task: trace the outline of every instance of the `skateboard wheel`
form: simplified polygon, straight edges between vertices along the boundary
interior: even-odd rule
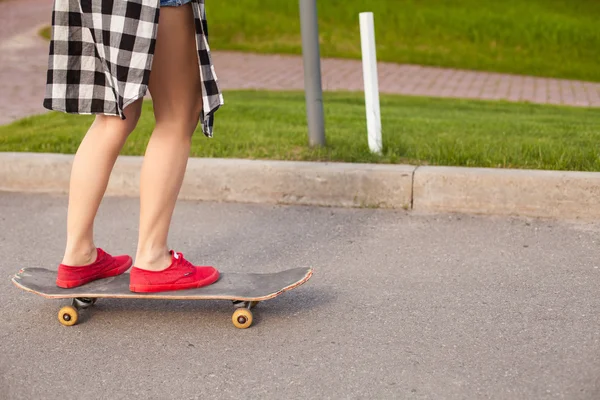
[[[244,308],[240,308],[235,310],[232,317],[232,321],[235,327],[241,329],[245,329],[251,326],[253,321],[253,317],[252,312],[248,309]]]
[[[250,309],[252,309],[258,305],[259,303],[259,301],[253,301],[251,302],[250,303]]]
[[[72,306],[65,306],[60,309],[58,314],[58,318],[60,323],[66,326],[71,326],[76,324],[78,320],[78,311]]]

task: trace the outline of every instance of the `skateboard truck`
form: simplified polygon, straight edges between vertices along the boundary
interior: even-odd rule
[[[83,297],[79,298],[74,298],[72,301],[72,306],[78,309],[85,309],[94,305],[97,300],[96,298],[88,298]]]

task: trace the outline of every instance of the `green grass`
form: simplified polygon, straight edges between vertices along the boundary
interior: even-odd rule
[[[324,100],[326,117],[327,145],[325,149],[310,149],[307,145],[305,107],[303,93],[236,91],[225,93],[226,104],[216,115],[215,138],[208,140],[198,131],[193,141],[193,157],[210,157],[295,160],[323,160],[353,162],[394,163],[539,169],[600,171],[600,108],[575,108],[528,104],[381,95],[384,154],[379,157],[370,153],[367,144],[363,96],[355,93],[325,93]],[[74,153],[93,117],[51,112],[45,115],[31,117],[0,127],[0,151]],[[153,126],[152,104],[147,102],[139,125],[126,144],[123,154],[142,155]]]
[[[594,81],[600,81],[600,1],[589,0],[370,0],[318,0],[318,7],[322,56],[360,58],[360,36],[358,18],[359,12],[370,11],[374,13],[378,59],[384,61],[430,65]],[[233,1],[207,1],[211,46],[218,50],[228,49],[272,53],[301,54],[301,44],[298,0],[237,0]]]
[[[39,35],[48,40],[50,40],[51,36],[51,28],[50,26],[46,26],[42,28],[41,28],[38,33]],[[3,0],[0,0],[1,1]]]

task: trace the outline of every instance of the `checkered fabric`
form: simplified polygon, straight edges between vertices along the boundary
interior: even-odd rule
[[[43,104],[46,109],[79,114],[99,114],[114,115],[125,119],[124,108],[146,94],[154,54],[161,0],[55,0],[52,16],[52,31],[49,52],[46,92]],[[210,53],[204,0],[192,0],[196,31],[196,41],[200,66],[199,71],[202,88],[203,112],[201,117],[203,132],[208,137],[212,137],[214,113],[223,103],[223,97],[219,88]]]

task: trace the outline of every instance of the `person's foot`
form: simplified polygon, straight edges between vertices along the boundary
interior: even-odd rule
[[[210,285],[218,280],[219,276],[218,270],[209,266],[195,266],[185,259],[182,253],[170,251],[171,257],[171,262],[170,266],[163,270],[157,271],[153,271],[141,269],[134,266],[131,271],[130,276],[130,291],[135,292],[153,292],[170,291],[197,288]]]
[[[97,259],[91,264],[83,266],[73,266],[62,264],[59,265],[56,285],[62,288],[72,288],[77,287],[98,279],[106,278],[116,276],[124,273],[132,266],[132,257],[125,255],[114,257],[97,247]]]

